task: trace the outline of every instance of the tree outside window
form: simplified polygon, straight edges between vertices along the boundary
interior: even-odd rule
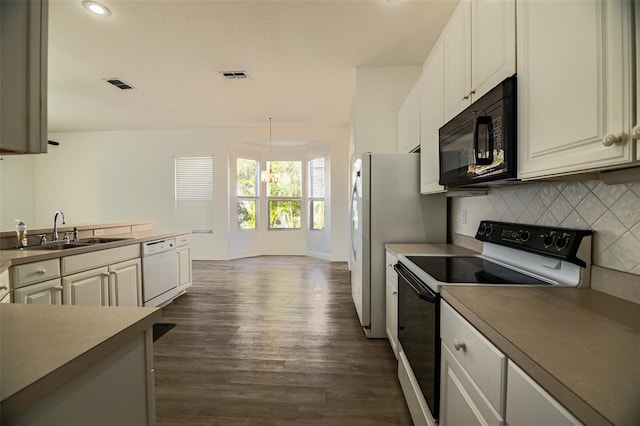
[[[301,178],[302,165],[302,161],[272,161],[267,163],[266,169],[271,168],[278,177],[277,182],[267,184],[269,223],[269,229],[297,229],[301,228],[301,210],[302,176]]]
[[[238,229],[245,230],[249,230],[256,229],[257,219],[258,191],[258,161],[249,159],[237,158],[237,176],[236,180],[237,184],[237,218]]]
[[[308,161],[309,185],[309,209],[310,215],[309,220],[311,229],[318,230],[324,229],[325,185],[324,172],[325,174],[324,162],[324,158],[319,158]]]

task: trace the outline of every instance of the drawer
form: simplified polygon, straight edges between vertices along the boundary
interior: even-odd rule
[[[397,281],[397,274],[395,270],[393,268],[396,263],[397,263],[397,259],[393,254],[388,251],[386,251],[386,262],[385,260],[386,269],[387,273],[392,274],[396,279]]]
[[[7,303],[10,301],[9,290],[9,274],[8,270],[5,270],[0,273],[0,303]]]
[[[140,244],[137,243],[126,246],[90,252],[62,258],[62,271],[65,276],[70,274],[113,264],[127,260],[140,257]]]
[[[451,352],[456,359],[474,381],[487,399],[499,413],[504,413],[506,393],[506,383],[507,357],[501,352],[445,301],[441,300],[441,341]]]
[[[176,246],[178,247],[190,245],[191,240],[191,236],[190,234],[187,234],[183,235],[179,235],[175,237],[176,239]]]
[[[60,262],[58,258],[44,261],[36,262],[15,266],[11,268],[12,288],[17,288],[59,277],[61,275],[60,270]]]

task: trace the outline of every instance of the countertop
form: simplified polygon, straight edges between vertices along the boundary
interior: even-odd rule
[[[623,425],[640,425],[640,305],[591,289],[531,287],[469,286],[442,286],[441,296],[503,352],[585,424],[592,425],[608,424]]]
[[[1,352],[0,375],[2,379],[0,387],[3,415],[22,409],[82,372],[136,336],[141,334],[161,319],[161,310],[157,308],[125,307],[62,306],[15,304],[0,304],[0,342]]]
[[[127,238],[120,241],[111,242],[60,250],[39,249],[38,246],[30,246],[24,249],[14,249],[0,250],[0,271],[16,265],[73,255],[94,251],[141,243],[163,238],[175,237],[181,235],[190,234],[190,231],[170,230],[145,230],[134,232],[110,235],[104,235],[105,238]]]
[[[478,252],[459,246],[452,244],[403,244],[389,243],[385,245],[385,249],[391,253],[396,257],[401,254],[406,255],[428,254],[433,255],[455,255],[478,254]]]

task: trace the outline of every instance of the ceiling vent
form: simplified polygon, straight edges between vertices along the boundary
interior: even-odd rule
[[[123,90],[134,89],[134,87],[123,81],[122,80],[113,78],[114,79],[108,79],[107,82]]]
[[[226,79],[244,79],[248,78],[247,72],[243,71],[221,71],[220,74]]]

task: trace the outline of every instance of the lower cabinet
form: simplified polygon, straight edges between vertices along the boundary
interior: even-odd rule
[[[398,283],[397,274],[393,268],[397,261],[396,257],[388,251],[386,253],[386,315],[385,330],[396,359],[398,359],[399,350],[398,335]]]
[[[561,405],[547,392],[542,388],[529,376],[514,363],[509,361],[508,371],[507,392],[507,423],[511,425],[552,425],[556,426],[573,425],[580,425],[583,424]]]
[[[64,290],[63,299],[66,305],[126,306],[141,306],[141,262],[138,258],[127,261],[63,277],[62,281]]]
[[[178,293],[180,294],[185,292],[192,284],[192,274],[191,257],[190,246],[179,246],[176,250],[178,270]]]
[[[9,275],[8,270],[4,270],[4,271],[0,273],[0,303],[10,303],[10,292]]]
[[[54,279],[23,287],[14,290],[14,303],[33,304],[39,304],[62,305],[62,293],[63,287],[59,278]]]

